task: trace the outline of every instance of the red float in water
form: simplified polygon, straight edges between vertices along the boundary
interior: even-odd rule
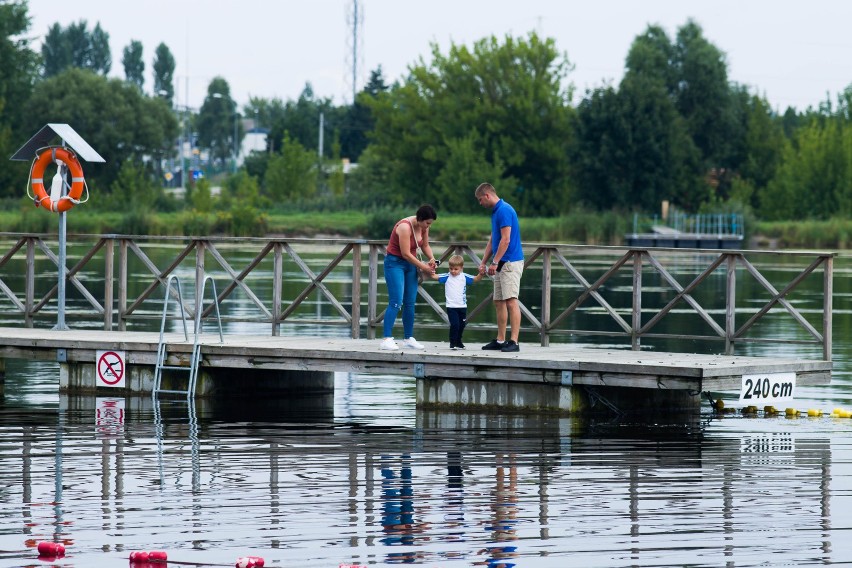
[[[148,562],[149,558],[149,552],[145,551],[135,551],[130,553],[129,559],[131,563]]]
[[[65,549],[64,544],[46,541],[38,542],[37,549],[40,556],[61,557],[65,555]]]
[[[235,568],[261,568],[264,566],[265,562],[263,558],[255,556],[250,556],[246,557],[241,557],[236,560]]]
[[[149,551],[148,562],[167,562],[167,553],[164,551]]]

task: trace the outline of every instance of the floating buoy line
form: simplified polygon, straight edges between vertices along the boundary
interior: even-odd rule
[[[821,409],[812,408],[805,410],[801,410],[791,407],[787,407],[783,411],[771,405],[764,406],[762,410],[754,405],[746,406],[739,409],[731,407],[726,407],[722,399],[717,399],[711,403],[713,410],[720,414],[734,414],[739,413],[745,416],[754,416],[762,414],[765,417],[784,416],[788,418],[796,418],[802,416],[806,416],[812,418],[824,417],[833,418],[852,418],[852,411],[841,407],[836,407],[830,413]]]

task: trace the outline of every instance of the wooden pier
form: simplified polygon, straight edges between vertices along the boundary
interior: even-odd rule
[[[534,242],[525,249],[525,283],[533,282],[532,293],[522,290],[522,352],[511,354],[484,352],[471,342],[470,350],[455,352],[429,341],[425,352],[382,352],[375,338],[382,324],[385,289],[380,283],[385,242],[356,239],[290,239],[164,238],[118,235],[82,235],[65,273],[69,285],[68,320],[73,331],[49,330],[57,301],[57,280],[43,277],[59,265],[51,235],[0,234],[0,357],[59,360],[63,390],[94,390],[94,357],[97,350],[126,351],[130,392],[150,392],[159,334],[143,331],[162,316],[166,281],[178,275],[195,295],[179,301],[179,312],[187,321],[213,314],[213,301],[197,302],[207,278],[219,283],[215,300],[230,331],[221,345],[216,334],[203,335],[198,397],[221,391],[287,388],[298,391],[333,389],[332,371],[416,376],[418,403],[424,406],[463,406],[580,411],[599,400],[620,408],[696,406],[702,392],[740,391],[743,374],[793,373],[796,386],[830,382],[834,253],[596,247]],[[420,288],[417,328],[446,329],[447,321],[437,286]],[[467,330],[493,329],[490,294],[471,297]],[[460,253],[477,266],[479,244],[435,242],[432,249],[443,260]],[[188,366],[193,341],[169,334],[169,365]],[[654,348],[656,341],[695,345],[718,355],[666,352]],[[779,314],[794,324],[798,333],[777,337],[764,332]],[[816,279],[805,311],[791,300],[806,281]],[[310,336],[303,326],[336,326],[336,339]],[[785,345],[814,351],[812,358],[784,359]],[[756,345],[773,357],[738,357],[737,349]],[[577,341],[601,340],[624,347],[596,348]],[[746,297],[737,294],[739,280],[747,282]],[[682,325],[687,313],[694,323]],[[778,262],[784,267],[767,275]]]
[[[595,390],[606,391],[606,400],[619,408],[640,390],[649,406],[675,405],[680,409],[698,404],[700,392],[739,391],[743,374],[795,373],[797,385],[828,384],[832,365],[828,361],[692,354],[643,352],[563,344],[546,346],[524,345],[520,353],[487,352],[472,346],[466,350],[450,350],[445,343],[425,342],[426,350],[381,351],[378,340],[318,337],[226,336],[221,344],[216,334],[201,335],[202,362],[198,396],[213,396],[220,392],[260,392],[254,380],[262,377],[263,389],[309,392],[329,389],[329,383],[311,373],[306,379],[298,373],[343,372],[412,376],[418,379],[418,403],[423,406],[477,406],[571,412],[584,411],[595,398]],[[137,394],[150,394],[159,337],[158,333],[142,332],[64,331],[11,328],[0,328],[0,357],[57,360],[62,363],[61,389],[76,392],[109,392],[98,385],[94,372],[97,351],[122,351],[126,355],[127,391]],[[193,343],[185,341],[182,333],[166,335],[170,365],[188,366]]]

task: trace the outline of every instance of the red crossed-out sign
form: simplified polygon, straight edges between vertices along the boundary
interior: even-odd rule
[[[111,351],[99,351],[97,354],[97,372],[99,384],[103,386],[123,386],[123,381],[125,373],[125,358],[123,352]]]

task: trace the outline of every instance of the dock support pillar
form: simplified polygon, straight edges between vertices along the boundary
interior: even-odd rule
[[[484,381],[427,377],[416,381],[416,400],[418,408],[430,409],[481,410],[492,410],[526,412],[556,412],[564,414],[582,413],[588,406],[588,398],[585,393],[560,384],[544,384]]]
[[[291,397],[306,394],[334,393],[334,373],[329,371],[199,368],[195,396],[199,398],[275,396],[280,393]],[[89,363],[69,362],[60,364],[60,392],[79,394],[113,394],[117,396],[138,395],[151,395],[153,389],[154,365],[128,364],[125,389],[98,386],[95,364]],[[163,377],[162,386],[163,390],[185,389],[189,372],[165,371]]]
[[[610,386],[604,387],[588,387],[580,385],[484,381],[428,377],[416,379],[417,408],[466,411],[485,411],[490,410],[528,413],[551,412],[567,415],[580,415],[592,413],[605,413],[621,415],[662,415],[673,416],[696,415],[700,413],[701,401],[700,394],[685,390],[654,389]]]

